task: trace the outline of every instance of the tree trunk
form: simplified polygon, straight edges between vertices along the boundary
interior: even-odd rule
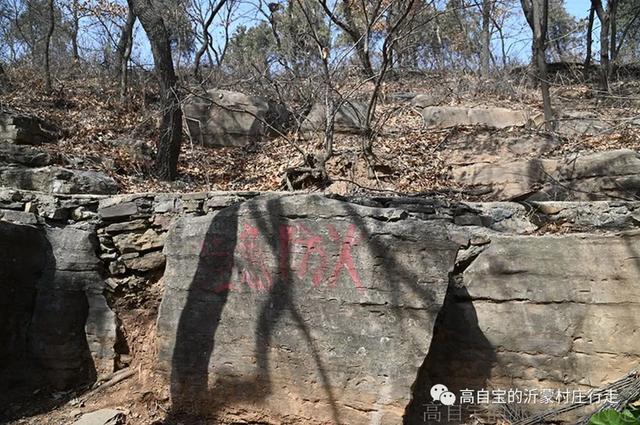
[[[364,34],[358,30],[353,14],[352,3],[347,0],[343,0],[345,20],[348,26],[347,34],[348,34],[354,44],[356,52],[360,62],[364,76],[368,78],[373,77],[374,73],[369,54],[368,43],[369,34]]]
[[[55,19],[54,0],[49,0],[48,3],[49,22],[49,26],[47,34],[45,39],[44,58],[45,86],[45,90],[49,95],[52,91],[52,80],[50,70],[50,51],[51,39],[54,32],[55,26]]]
[[[80,59],[78,42],[79,26],[79,7],[78,0],[73,0],[72,5],[72,28],[71,32],[72,54],[74,62],[78,63]]]
[[[600,35],[600,61],[601,87],[602,91],[609,92],[609,82],[610,64],[609,59],[610,37],[610,19],[608,11],[605,11],[601,0],[593,0],[593,4],[601,24]]]
[[[164,180],[174,180],[177,175],[177,167],[182,139],[182,114],[177,87],[177,80],[174,67],[168,33],[159,10],[152,4],[151,0],[128,0],[129,7],[140,21],[149,39],[154,60],[155,70],[159,81],[162,111],[161,135],[157,147],[157,153],[154,166],[157,176]]]
[[[132,50],[133,38],[133,28],[135,23],[136,17],[131,8],[129,8],[128,11],[126,23],[122,29],[116,51],[116,75],[119,82],[120,101],[125,101],[128,88],[128,64]]]
[[[481,62],[481,75],[485,78],[489,77],[491,38],[490,27],[492,3],[490,0],[482,0],[482,39]]]
[[[371,78],[374,74],[373,68],[370,60],[369,53],[366,46],[363,37],[358,40],[354,41],[357,54],[361,64],[363,73],[366,78]]]
[[[549,131],[553,130],[554,124],[554,119],[551,104],[549,85],[547,74],[547,67],[545,54],[546,44],[548,17],[548,6],[549,0],[521,0],[521,2],[527,21],[531,27],[533,34],[533,41],[532,46],[537,78],[540,84],[543,101],[543,105],[545,122],[545,129]]]
[[[595,8],[592,0],[588,20],[588,24],[586,38],[586,53],[583,70],[583,78],[586,80],[589,76],[592,57],[593,31],[593,27],[595,15]]]
[[[609,53],[610,61],[611,66],[615,63],[617,55],[617,14],[618,0],[609,0],[608,7],[609,11],[608,12],[610,24],[610,55]]]

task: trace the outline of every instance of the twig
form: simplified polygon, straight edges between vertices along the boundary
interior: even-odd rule
[[[96,394],[106,389],[110,388],[127,379],[135,375],[136,371],[130,368],[126,368],[113,374],[111,378],[107,381],[101,385],[80,398],[79,402],[84,402]]]

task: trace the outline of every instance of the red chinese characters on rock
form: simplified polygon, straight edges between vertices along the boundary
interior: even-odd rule
[[[291,282],[293,272],[299,281],[309,279],[313,287],[320,287],[324,282],[327,286],[335,287],[343,274],[350,280],[357,290],[365,289],[354,262],[353,250],[358,246],[362,239],[354,224],[350,224],[342,234],[331,224],[325,226],[328,239],[300,224],[283,224],[278,227],[277,263],[277,271],[279,277],[274,276],[276,264],[270,264],[267,254],[274,249],[271,245],[262,241],[260,237],[260,230],[254,225],[246,223],[241,226],[235,247],[225,247],[222,239],[214,237],[204,241],[200,256],[202,261],[207,262],[207,270],[223,276],[225,281],[218,284],[213,288],[214,292],[220,292],[238,290],[244,285],[254,291],[265,292],[270,290],[278,278],[283,282]],[[237,272],[233,284],[232,279],[234,266]]]

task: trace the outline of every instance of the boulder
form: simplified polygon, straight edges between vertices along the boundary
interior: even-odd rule
[[[261,141],[267,137],[286,131],[289,123],[290,115],[284,106],[275,102],[259,97],[231,91],[214,89],[207,91],[205,96],[194,96],[185,103],[184,111],[189,133],[194,142],[200,143],[206,146],[241,146]]]
[[[429,360],[434,382],[444,382],[451,389],[477,388],[486,384],[482,380],[490,381],[493,388],[546,389],[578,390],[601,385],[616,380],[637,367],[640,360],[640,339],[635,337],[639,325],[640,293],[637,286],[640,281],[640,234],[635,231],[620,235],[582,234],[531,236],[492,235],[490,243],[467,266],[460,269],[460,286],[452,292],[443,312],[441,325]]]
[[[229,411],[255,412],[259,404],[260,422],[294,423],[400,424],[411,395],[411,387],[429,348],[434,321],[443,300],[458,245],[450,241],[443,223],[410,219],[400,210],[369,208],[312,195],[260,197],[206,216],[181,218],[170,231],[165,246],[167,265],[163,279],[165,290],[158,317],[159,366],[171,382],[171,396],[174,408],[193,407],[203,413],[220,416]]]
[[[38,282],[34,313],[30,330],[32,355],[47,372],[56,386],[65,387],[76,382],[94,378],[96,373],[101,375],[113,372],[114,348],[116,337],[116,317],[107,304],[103,294],[104,282],[100,275],[102,265],[96,255],[97,239],[92,231],[72,226],[46,229],[46,237],[49,247],[48,262],[42,277]]]
[[[40,118],[30,115],[0,111],[0,142],[6,142],[18,144],[37,145],[45,143],[55,143],[58,137],[59,131],[56,126]]]
[[[485,126],[493,128],[502,128],[527,125],[529,118],[527,112],[520,110],[514,110],[503,108],[479,108],[428,106],[424,108],[421,113],[426,126],[444,128],[456,126]]]
[[[41,229],[37,227],[0,222],[0,282],[4,295],[0,303],[0,339],[1,344],[0,358],[17,378],[1,382],[21,382],[38,387],[44,384],[62,389],[89,381],[99,375],[113,372],[116,325],[115,315],[109,308],[103,295],[104,283],[100,275],[100,262],[96,255],[96,242],[91,231],[73,227]]]
[[[555,159],[533,159],[494,164],[482,163],[454,168],[453,177],[456,182],[477,193],[489,195],[492,199],[505,200],[517,198],[535,200],[601,200],[614,198],[635,199],[640,190],[640,154],[631,150],[623,149]]]
[[[366,131],[366,118],[368,106],[366,102],[358,101],[348,101],[341,104],[336,111],[334,123],[334,132],[341,133],[359,134]],[[306,134],[323,133],[326,125],[326,109],[324,103],[315,103],[312,108],[303,121],[300,128],[301,133]]]
[[[13,188],[38,191],[47,193],[70,194],[90,193],[95,194],[112,194],[117,192],[118,188],[117,184],[111,177],[99,172],[67,169],[55,166],[49,166],[37,168],[31,168],[12,165],[8,166],[0,166],[0,185]]]
[[[130,258],[124,258],[123,261],[126,267],[133,270],[140,271],[144,272],[158,269],[165,265],[165,255],[161,252],[157,251],[155,252],[151,252],[143,255]]]

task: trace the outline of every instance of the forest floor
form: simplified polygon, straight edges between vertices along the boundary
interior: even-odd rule
[[[158,138],[157,119],[157,95],[152,81],[133,89],[128,103],[121,103],[116,86],[106,77],[71,78],[58,82],[56,92],[50,96],[40,95],[38,75],[9,74],[10,86],[0,97],[0,107],[35,114],[53,122],[62,129],[63,136],[57,144],[44,146],[62,166],[101,171],[118,181],[121,192],[269,191],[283,189],[284,170],[303,164],[302,152],[311,153],[323,148],[321,138],[306,140],[292,134],[243,147],[208,148],[192,142],[185,133],[179,164],[179,178],[170,184],[156,179],[151,172],[154,143]],[[526,85],[524,76],[507,76],[500,81],[482,81],[473,76],[457,75],[445,76],[433,74],[397,79],[386,84],[387,100],[383,99],[378,116],[383,117],[378,124],[380,131],[373,145],[375,176],[370,176],[361,148],[362,136],[337,134],[335,138],[335,155],[328,161],[327,168],[333,183],[323,188],[312,186],[301,189],[311,191],[322,190],[342,194],[361,192],[418,193],[444,192],[451,194],[458,193],[445,160],[448,154],[447,142],[455,133],[489,132],[491,137],[516,136],[537,131],[529,129],[490,130],[474,128],[426,129],[419,111],[405,102],[391,100],[394,93],[438,94],[448,106],[489,106],[536,111],[542,110],[539,92]],[[640,81],[624,80],[612,83],[612,93],[598,93],[594,85],[571,82],[567,75],[558,74],[552,84],[552,97],[555,110],[589,111],[614,122],[640,116]],[[622,125],[604,134],[585,137],[563,137],[558,149],[545,155],[550,156],[621,148],[640,149],[640,129]],[[365,97],[368,86],[358,96]]]

